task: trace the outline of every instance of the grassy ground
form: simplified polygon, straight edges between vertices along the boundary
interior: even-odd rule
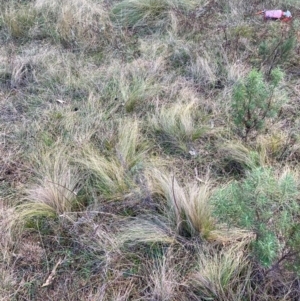
[[[236,0],[203,1],[199,0],[52,0],[9,0],[0,2],[0,300],[87,300],[91,301],[126,300],[229,300],[298,300],[300,287],[300,179],[299,175],[300,143],[299,127],[300,69],[300,5],[297,0],[240,1]],[[293,23],[265,22],[254,13],[264,8],[289,9],[294,17]]]

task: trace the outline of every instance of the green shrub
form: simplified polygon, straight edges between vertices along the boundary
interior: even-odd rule
[[[300,237],[295,230],[299,228],[299,221],[296,219],[299,214],[300,207],[297,201],[299,194],[297,182],[294,175],[290,172],[285,172],[280,176],[276,176],[272,169],[256,168],[242,181],[234,181],[224,188],[217,191],[212,198],[215,207],[214,212],[218,217],[220,222],[224,222],[231,226],[239,227],[254,231],[256,234],[256,239],[252,246],[253,253],[264,266],[278,266],[277,262],[285,261],[280,258],[288,259],[299,257],[297,252],[300,246]]]
[[[274,68],[275,67],[284,63],[289,59],[296,44],[296,39],[293,31],[289,32],[286,37],[282,32],[280,36],[276,30],[273,34],[274,36],[267,38],[263,39],[262,43],[259,46],[259,54],[261,58],[261,67],[266,66],[266,74],[269,76]]]
[[[239,131],[240,135],[246,140],[250,132],[262,130],[264,127],[266,119],[277,115],[282,103],[282,98],[280,95],[276,95],[280,83],[283,77],[283,72],[278,68],[271,71],[271,81],[268,83],[264,78],[262,72],[256,70],[252,70],[244,81],[239,82],[234,86],[231,107],[232,105],[232,116],[234,123]]]

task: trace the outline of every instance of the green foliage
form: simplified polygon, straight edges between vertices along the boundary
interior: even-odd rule
[[[250,170],[261,165],[261,159],[258,153],[248,148],[238,141],[232,141],[218,147],[219,149],[220,157],[222,157],[222,161],[220,165],[222,171],[231,175],[239,177],[244,174],[246,170]]]
[[[276,32],[274,37],[263,39],[262,43],[259,46],[259,54],[262,60],[261,62],[261,66],[267,66],[267,75],[270,75],[274,67],[282,64],[288,60],[291,55],[293,49],[294,49],[296,42],[295,36],[292,31],[286,38],[282,34],[279,38]]]
[[[263,239],[259,240],[261,239],[256,240],[253,244],[254,253],[264,266],[269,266],[272,262],[276,258],[279,247],[277,238],[275,234],[273,232],[267,231],[264,226],[261,226],[259,230]]]
[[[300,248],[300,237],[294,234],[296,233],[295,229],[299,226],[296,216],[299,212],[300,208],[297,199],[299,192],[297,183],[295,177],[289,172],[284,173],[281,177],[277,177],[272,169],[256,168],[242,181],[234,181],[224,188],[217,191],[213,197],[213,202],[215,206],[215,214],[221,222],[225,222],[232,226],[239,227],[251,230],[257,234],[256,241],[252,244],[253,252],[259,260],[265,266],[271,266],[283,251],[288,254]]]
[[[277,68],[271,72],[271,80],[268,84],[264,79],[263,73],[256,70],[252,70],[244,81],[237,83],[234,88],[233,93],[231,107],[232,105],[232,117],[235,124],[246,141],[246,139],[251,131],[258,131],[264,128],[266,118],[275,117],[280,109],[281,101],[280,97],[275,93],[283,77],[283,72]]]

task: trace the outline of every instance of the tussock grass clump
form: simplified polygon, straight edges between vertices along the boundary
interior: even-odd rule
[[[40,154],[32,158],[35,162],[35,172],[37,177],[36,182],[38,182],[26,190],[26,202],[17,206],[18,220],[20,222],[30,223],[33,218],[39,218],[43,217],[54,218],[66,212],[70,212],[79,206],[77,194],[81,187],[83,179],[82,176],[77,168],[70,165],[66,150],[63,148],[54,152],[40,152]]]
[[[244,255],[243,248],[237,245],[231,247],[222,249],[219,253],[214,251],[212,255],[208,251],[200,252],[198,256],[198,263],[196,269],[191,278],[192,286],[196,295],[205,300],[241,300],[246,295],[251,295],[251,278],[252,268],[248,258]]]
[[[165,89],[165,83],[169,79],[162,76],[166,69],[165,62],[162,57],[158,57],[157,59],[149,60],[149,58],[138,58],[131,62],[125,64],[117,60],[113,60],[113,63],[108,66],[105,76],[106,78],[106,85],[103,86],[101,97],[106,104],[110,99],[110,105],[115,108],[119,105],[119,109],[123,107],[127,113],[133,113],[144,116],[148,109],[153,109],[154,104],[164,91]]]
[[[37,14],[33,6],[29,3],[22,4],[17,1],[8,1],[8,3],[5,3],[2,13],[2,17],[3,23],[9,34],[13,38],[29,38],[31,28],[34,26],[37,16]]]
[[[143,110],[145,107],[149,107],[148,103],[152,103],[154,98],[159,96],[163,89],[162,85],[159,80],[161,75],[165,68],[165,63],[163,59],[159,58],[159,59],[152,61],[142,59],[138,59],[129,64],[123,68],[120,75],[119,86],[120,94],[124,103],[125,108],[127,112],[137,111],[138,108]]]
[[[196,139],[200,137],[207,132],[208,128],[199,121],[197,123],[197,113],[200,113],[200,110],[194,101],[190,103],[176,103],[171,106],[165,106],[156,112],[155,115],[150,116],[150,125],[160,144],[170,153],[179,153],[188,154],[189,148],[189,143],[192,143]]]
[[[88,0],[68,0],[63,2],[57,1],[50,1],[38,0],[35,4],[35,9],[43,17],[44,34],[49,35],[56,40],[58,40],[64,45],[68,47],[77,47],[84,50],[95,50],[103,48],[106,44],[110,42],[113,37],[112,26],[109,17],[108,12],[103,4]]]
[[[265,165],[266,162],[264,150],[259,153],[247,147],[239,141],[235,142],[230,142],[222,144],[218,149],[219,155],[222,161],[220,166],[223,172],[233,175],[239,175],[239,176],[243,175],[247,170],[251,170],[256,167]]]
[[[155,244],[165,244],[169,245],[175,242],[174,233],[168,224],[168,221],[163,218],[158,218],[154,216],[145,216],[140,218],[136,218],[127,222],[118,236],[118,240],[121,245],[127,244],[128,245],[137,245],[142,243]]]
[[[189,237],[199,236],[205,239],[209,238],[211,231],[215,229],[215,223],[211,213],[211,209],[209,199],[211,192],[209,183],[201,185],[191,184],[187,184],[183,186],[180,185],[177,180],[168,173],[154,169],[155,170],[150,170],[148,176],[152,193],[160,196],[168,203],[162,204],[166,213],[165,214],[169,219],[178,234]]]
[[[148,148],[140,133],[138,120],[130,120],[121,121],[118,131],[118,138],[116,144],[111,148],[110,152],[111,154],[107,156],[102,155],[94,148],[87,148],[84,152],[82,160],[78,160],[93,176],[95,183],[94,183],[101,196],[106,200],[120,200],[132,196],[140,190],[134,177],[143,171],[143,163],[144,157],[147,152]]]
[[[115,158],[111,158],[109,159],[101,155],[95,149],[91,149],[85,150],[84,156],[84,160],[78,162],[82,163],[85,168],[90,171],[95,179],[95,187],[99,190],[100,194],[104,199],[111,200],[119,200],[125,198],[126,196],[129,197],[136,186],[134,182],[129,175],[126,175],[126,171],[120,162]]]
[[[170,23],[169,16],[169,11],[176,11],[187,12],[193,9],[198,5],[197,1],[191,0],[177,0],[173,1],[167,0],[123,0],[123,1],[115,5],[112,10],[113,15],[116,22],[120,22],[123,26],[136,28],[149,26],[148,27],[163,28]]]
[[[34,68],[35,70],[34,63],[34,59],[26,57],[16,56],[11,65],[11,74],[9,83],[11,88],[20,88],[24,87],[29,84],[35,82],[35,79],[33,73]]]
[[[211,56],[207,51],[201,51],[198,55],[198,53],[194,54],[192,59],[186,70],[186,72],[187,76],[193,79],[195,83],[199,84],[203,87],[211,85],[213,85],[217,82],[219,73],[219,69],[217,63],[213,58],[212,54]]]
[[[148,269],[149,275],[149,282],[150,290],[148,298],[165,301],[170,300],[175,300],[180,297],[179,292],[181,282],[180,274],[183,264],[183,262],[180,263],[176,262],[176,258],[177,254],[170,247],[163,255],[151,264],[150,263]]]
[[[138,121],[129,119],[124,121],[125,122],[120,122],[118,132],[118,141],[115,148],[116,150],[116,155],[124,168],[128,170],[132,170],[133,168],[137,168],[139,163],[142,163],[142,161],[148,151],[148,147],[145,140],[143,138],[140,131],[140,126]]]
[[[270,133],[266,135],[259,135],[257,138],[257,149],[258,149],[260,153],[265,153],[267,159],[270,161],[273,159],[281,160],[289,155],[289,150],[292,150],[294,145],[291,137],[288,133],[281,131],[276,127]],[[288,147],[291,145],[293,147]]]

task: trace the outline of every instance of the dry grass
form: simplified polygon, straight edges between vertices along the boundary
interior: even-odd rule
[[[77,160],[91,172],[95,179],[96,186],[103,198],[107,200],[120,200],[134,196],[135,194],[139,192],[139,188],[135,180],[135,176],[142,172],[143,166],[143,161],[147,152],[147,146],[140,134],[138,121],[128,119],[119,123],[117,142],[113,148],[109,147],[109,153],[107,157],[100,154],[93,148],[88,148],[83,152],[84,160]]]
[[[264,166],[266,162],[266,155],[263,149],[259,153],[246,147],[246,146],[239,142],[229,141],[231,142],[223,144],[219,148],[220,156],[223,160],[222,164],[225,171],[232,174],[238,173],[236,174],[243,174],[247,170],[252,169],[258,166]]]
[[[180,270],[181,266],[175,264],[177,258],[173,258],[178,254],[173,254],[172,249],[169,249],[165,254],[152,265],[149,266],[149,284],[150,288],[149,299],[159,300],[163,301],[172,300],[176,300],[178,297],[178,292],[180,285]]]
[[[163,197],[167,203],[163,205],[165,208],[165,212],[175,227],[177,233],[190,236],[199,236],[206,239],[209,238],[211,232],[215,227],[214,220],[211,215],[211,211],[209,202],[210,190],[210,186],[209,182],[201,185],[189,183],[182,187],[178,182],[175,177],[168,173],[155,169],[150,171],[148,175],[151,189],[152,192]]]
[[[8,262],[10,262],[9,261],[11,257],[10,251],[13,247],[14,243],[14,236],[15,234],[13,230],[13,221],[15,218],[15,213],[13,209],[14,208],[7,208],[4,204],[3,200],[1,198],[0,200],[0,219],[1,229],[3,229],[3,233],[1,236],[0,244],[1,252],[1,263]]]
[[[206,299],[229,300],[239,300],[246,294],[251,293],[251,288],[250,286],[252,269],[249,260],[245,256],[242,248],[238,245],[232,247],[223,249],[220,253],[215,253],[211,255],[208,253],[200,253],[196,270],[193,275],[192,280],[196,294]]]
[[[143,108],[144,106],[148,106],[147,102],[153,102],[153,100],[160,95],[163,89],[162,85],[158,81],[160,74],[162,74],[165,68],[165,63],[163,59],[159,58],[159,59],[151,61],[142,59],[137,59],[133,62],[124,66],[121,66],[120,70],[119,79],[119,92],[126,110],[128,112],[139,111],[136,109]]]
[[[251,14],[263,8],[257,1],[243,2],[236,0],[225,1],[163,0],[107,0],[25,1],[9,0],[0,2],[0,229],[0,300],[103,300],[187,300],[298,300],[299,276],[291,271],[284,261],[267,272],[251,251],[257,239],[252,227],[245,229],[219,224],[220,216],[216,216],[212,192],[231,184],[233,180],[242,185],[244,178],[258,167],[272,168],[276,181],[283,191],[279,193],[266,177],[259,177],[265,191],[273,191],[280,208],[289,203],[289,189],[295,186],[292,196],[297,199],[300,150],[298,101],[300,82],[297,76],[300,23],[297,19],[300,11],[297,1],[265,1],[265,8],[288,8],[294,16],[293,30],[278,22],[262,22],[261,18]],[[233,86],[253,69],[268,70],[272,55],[266,61],[261,53],[262,41],[272,45],[272,38],[295,34],[295,43],[287,57],[273,60],[286,74],[284,84],[273,96],[280,101],[287,97],[278,117],[267,121],[265,130],[243,142],[233,128],[231,105]],[[298,222],[296,200],[289,212],[294,222]],[[288,219],[276,220],[280,209],[267,224],[281,225]],[[276,231],[283,252],[283,231]],[[295,182],[286,181],[291,173]]]
[[[17,286],[17,276],[14,271],[11,267],[14,263],[14,258],[12,253],[15,251],[16,241],[16,237],[18,237],[20,231],[16,232],[13,226],[14,219],[16,218],[13,208],[7,208],[4,204],[2,199],[0,197],[0,226],[3,232],[0,239],[0,300],[9,300],[13,294],[14,291]]]
[[[149,117],[150,119],[150,125],[159,143],[170,153],[182,153],[186,155],[189,153],[192,142],[203,135],[208,131],[208,127],[199,123],[201,116],[201,112],[198,108],[195,102],[187,103],[182,103],[178,102],[169,107],[165,106],[157,110],[156,114]]]
[[[9,1],[6,5],[2,13],[3,22],[7,29],[9,34],[14,38],[22,38],[28,36],[29,31],[34,24],[36,19],[36,13],[33,7],[29,3],[24,5],[20,5],[17,1]]]
[[[166,0],[162,1],[152,0],[148,1],[142,0],[124,0],[114,6],[112,11],[113,15],[117,22],[121,23],[123,26],[136,28],[149,26],[150,27],[160,27],[164,28],[170,21],[169,15],[171,12],[182,11],[186,12],[193,9],[197,7],[198,2],[191,0],[180,0],[172,1]]]
[[[202,82],[200,83],[204,86],[211,84],[212,86],[217,80],[218,67],[212,56],[207,52],[202,52],[201,55],[197,54],[187,69],[187,73],[192,77],[195,82]]]
[[[50,1],[38,0],[34,5],[35,10],[44,18],[46,28],[44,28],[45,32],[44,34],[50,34],[55,39],[59,39],[66,46],[78,47],[84,50],[94,50],[103,48],[113,37],[112,34],[112,25],[110,21],[108,13],[104,6],[93,1],[86,0],[70,1],[66,1],[62,4],[58,1]]]
[[[144,243],[155,244],[161,243],[166,244],[171,244],[175,242],[174,234],[168,226],[167,222],[154,217],[149,216],[145,216],[128,222],[125,224],[118,238],[119,244],[128,244],[128,243],[132,245]]]
[[[54,218],[66,212],[69,212],[80,206],[77,200],[77,192],[81,189],[82,181],[83,180],[77,168],[70,165],[66,149],[62,148],[54,151],[41,151],[38,156],[31,158],[34,163],[34,167],[37,178],[36,180],[37,184],[34,184],[26,190],[25,202],[21,203],[17,208],[18,216],[18,222],[22,223],[23,222],[29,223],[34,218],[46,217],[47,218]]]
[[[119,123],[118,136],[118,141],[116,145],[116,155],[124,168],[128,170],[131,170],[139,164],[145,157],[148,151],[148,148],[140,133],[140,128],[139,124],[137,120],[126,120]]]

